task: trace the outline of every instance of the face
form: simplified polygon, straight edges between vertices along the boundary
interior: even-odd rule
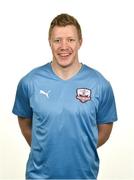
[[[81,45],[82,41],[82,40],[79,39],[77,30],[75,26],[71,25],[68,25],[64,27],[55,26],[52,31],[51,36],[49,40],[49,41],[53,56],[53,62],[57,64],[59,66],[63,67],[67,67],[73,65],[73,64],[78,62],[78,51]]]

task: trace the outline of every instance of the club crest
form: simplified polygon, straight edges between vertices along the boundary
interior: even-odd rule
[[[91,100],[91,90],[87,88],[78,88],[76,91],[76,98],[82,102],[83,103],[88,101]]]

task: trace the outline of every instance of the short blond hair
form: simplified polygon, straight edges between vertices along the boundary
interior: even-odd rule
[[[50,25],[49,32],[49,39],[51,38],[51,34],[53,29],[55,26],[64,27],[68,25],[72,25],[76,27],[78,34],[79,39],[81,40],[82,38],[82,34],[80,25],[76,19],[72,16],[68,14],[63,14],[65,13],[58,15],[52,20],[52,21]]]

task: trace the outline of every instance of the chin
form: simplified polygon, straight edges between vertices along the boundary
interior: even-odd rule
[[[59,65],[60,66],[64,68],[71,66],[73,64],[70,62],[60,62],[58,63]]]

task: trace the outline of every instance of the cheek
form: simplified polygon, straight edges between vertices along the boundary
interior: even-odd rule
[[[53,54],[55,54],[57,50],[57,48],[53,46],[51,46],[51,50]]]
[[[74,53],[77,53],[79,48],[77,46],[73,48]]]
[[[74,51],[78,51],[80,47],[80,44],[77,43],[73,45],[72,48]]]

